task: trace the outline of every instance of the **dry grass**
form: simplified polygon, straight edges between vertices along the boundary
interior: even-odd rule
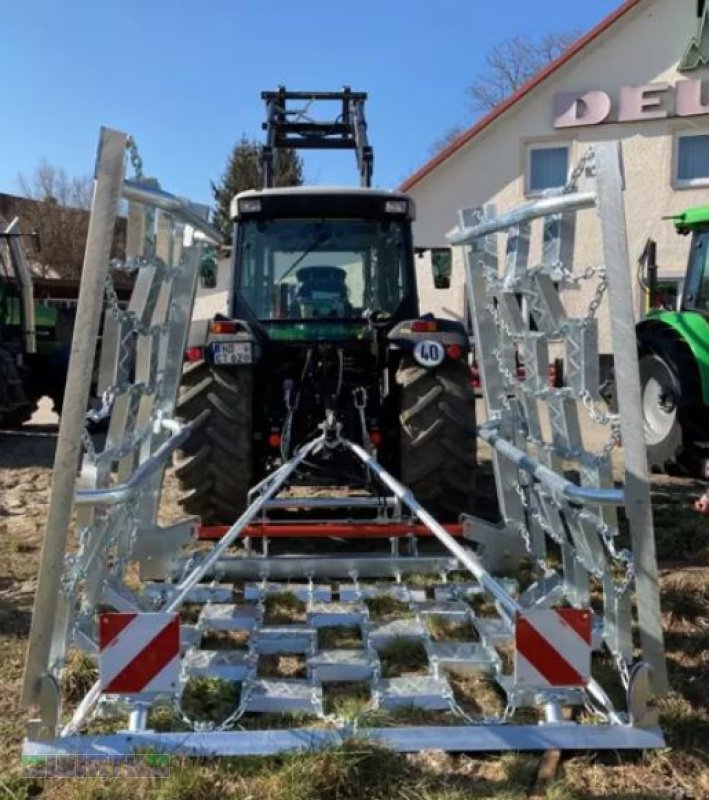
[[[460,622],[456,622],[442,616],[432,615],[427,618],[427,624],[430,635],[434,641],[456,641],[475,642],[479,640],[478,633],[470,621]]]
[[[380,595],[375,597],[366,598],[364,602],[368,608],[370,616],[373,621],[379,621],[383,622],[410,615],[409,604],[386,595]]]
[[[409,675],[423,674],[427,672],[429,663],[427,654],[421,641],[398,637],[378,651],[382,672],[382,677],[387,678]]]
[[[318,645],[319,649],[355,649],[362,648],[363,644],[362,633],[360,627],[350,626],[324,626],[318,629]]]
[[[277,655],[265,656],[263,655],[258,658],[257,671],[258,677],[265,678],[304,678],[306,675],[306,660],[304,656],[300,655]]]
[[[293,592],[287,591],[270,593],[263,599],[264,611],[264,623],[268,625],[293,624],[305,622],[306,618],[306,605]]]

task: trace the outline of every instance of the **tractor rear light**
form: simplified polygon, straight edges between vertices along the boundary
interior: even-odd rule
[[[438,322],[434,320],[425,320],[414,320],[411,325],[412,332],[419,333],[436,332],[438,329]]]
[[[224,321],[218,320],[210,323],[210,332],[216,334],[235,334],[239,329],[239,324],[234,321]]]
[[[272,432],[268,438],[268,443],[270,447],[275,449],[280,447],[282,439],[281,434],[277,432]]]
[[[446,348],[446,352],[448,357],[453,360],[457,360],[461,358],[463,354],[463,349],[457,344],[453,343]]]
[[[406,213],[408,209],[408,204],[406,200],[387,200],[385,203],[385,213],[402,214]]]
[[[375,429],[370,431],[369,436],[369,440],[371,444],[375,447],[379,447],[382,443],[383,439],[382,435],[380,431]]]
[[[202,360],[204,353],[203,348],[195,346],[187,348],[185,352],[185,359],[189,362],[194,362]]]

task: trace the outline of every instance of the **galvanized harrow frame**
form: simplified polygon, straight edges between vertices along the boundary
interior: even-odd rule
[[[147,184],[124,180],[125,134],[103,129],[69,378],[57,449],[50,508],[25,671],[22,704],[37,709],[23,749],[27,755],[114,756],[146,748],[191,755],[262,754],[332,745],[355,736],[370,737],[403,751],[437,748],[450,750],[646,748],[664,744],[647,696],[665,685],[648,485],[641,431],[629,410],[639,405],[635,349],[616,348],[626,486],[614,489],[610,461],[618,423],[599,409],[594,312],[603,298],[602,283],[584,320],[568,319],[554,282],[579,280],[569,260],[576,209],[598,206],[615,342],[626,341],[633,324],[618,153],[606,144],[595,151],[593,190],[578,192],[577,187],[498,217],[491,208],[462,213],[453,242],[465,246],[470,306],[488,416],[479,436],[491,446],[502,521],[495,526],[462,509],[462,530],[442,527],[367,450],[342,438],[334,418],[323,421],[323,432],[252,490],[250,506],[210,549],[194,548],[195,520],[159,526],[157,516],[165,464],[192,429],[175,419],[175,403],[204,239],[219,237],[186,203]],[[71,648],[98,655],[97,615],[100,611],[177,613],[187,604],[200,606],[196,622],[181,624],[181,679],[174,692],[108,695],[97,681],[68,718],[62,713],[61,678]],[[594,613],[593,649],[614,661],[628,698],[625,709],[615,707],[594,675],[575,686],[522,685],[502,655],[514,643],[517,620],[530,610],[566,606],[589,610],[593,590],[603,596]],[[346,504],[373,511],[365,529],[391,542],[389,551],[273,553],[269,535],[260,536],[261,551],[254,550],[253,531],[278,529],[268,513],[279,507],[320,508]],[[300,498],[283,494],[303,460],[329,448],[344,448],[363,464],[381,491],[371,497]],[[192,720],[181,701],[187,682],[204,677],[240,685],[238,699],[223,720]],[[109,250],[121,195],[142,206],[140,252],[122,264],[109,264]],[[505,710],[495,715],[462,707],[448,671],[486,675],[505,699]],[[102,333],[99,383],[104,407],[89,416],[110,421],[101,450],[84,426],[104,294],[107,301]],[[384,676],[383,661],[389,648],[405,642],[419,645],[425,654],[423,674]],[[368,698],[356,714],[329,713],[326,696],[333,682],[366,685]],[[285,590],[303,603],[305,622],[282,625],[266,620],[268,597]],[[259,673],[261,660],[288,653],[304,659],[305,678],[267,678]],[[584,450],[578,407],[614,431],[603,454]],[[546,380],[549,346],[566,342],[568,387],[550,390]],[[127,310],[116,301],[108,268],[134,271],[135,287]],[[527,264],[530,221],[544,217],[544,262],[530,270]],[[208,633],[238,631],[248,639],[244,647],[216,651],[200,646]],[[360,643],[355,649],[321,646],[321,629],[355,629]],[[521,555],[530,561],[535,581],[521,592],[515,579],[495,577],[496,572],[515,573]],[[397,602],[403,618],[375,620],[367,603],[384,597]],[[615,506],[626,505],[633,549],[619,550]],[[83,727],[115,714],[128,714],[113,734],[80,733]],[[172,710],[179,725],[174,732],[150,729],[156,709]],[[469,638],[447,640],[433,634],[432,621],[466,628]],[[253,717],[277,713],[288,727],[248,729]],[[631,635],[632,588],[637,592],[641,650],[636,650]],[[510,228],[504,271],[498,271],[496,233]],[[564,475],[562,461],[576,463],[582,480],[577,485]],[[526,379],[514,371],[515,350],[524,357]],[[308,714],[307,726],[292,727],[292,713]],[[537,714],[534,724],[518,722],[522,710]],[[547,407],[551,441],[538,414]],[[587,710],[584,721],[570,718],[578,708]],[[480,600],[487,598],[492,610],[480,613]],[[416,725],[400,716],[413,710]],[[69,540],[74,513],[76,537]]]

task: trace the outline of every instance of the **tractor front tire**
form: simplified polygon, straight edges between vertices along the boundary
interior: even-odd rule
[[[472,513],[475,501],[476,440],[475,396],[470,383],[472,374],[464,361],[445,361],[439,368],[427,369],[417,364],[410,355],[404,355],[397,373],[397,382],[401,396],[400,417],[400,478],[412,491],[419,502],[441,522],[454,522],[462,512]]]
[[[187,513],[199,516],[204,524],[232,524],[245,509],[248,491],[252,483],[252,412],[253,377],[251,367],[213,367],[202,361],[186,363],[177,403],[177,414],[185,423],[197,419],[205,410],[209,412],[205,421],[194,430],[179,452],[174,469],[182,491],[180,504]]]
[[[649,467],[654,471],[663,471],[677,463],[683,451],[691,447],[693,442],[705,438],[704,432],[706,413],[702,400],[699,375],[695,361],[690,349],[679,334],[669,327],[652,326],[639,331],[638,338],[643,420]]]

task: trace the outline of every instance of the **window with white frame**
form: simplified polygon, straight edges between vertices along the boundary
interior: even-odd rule
[[[526,194],[531,195],[539,194],[548,189],[563,187],[567,183],[569,168],[569,147],[565,145],[532,145],[527,148],[527,167],[525,181],[525,188]]]
[[[676,139],[675,152],[674,184],[679,187],[704,186],[709,185],[709,133],[693,134],[679,134]]]

